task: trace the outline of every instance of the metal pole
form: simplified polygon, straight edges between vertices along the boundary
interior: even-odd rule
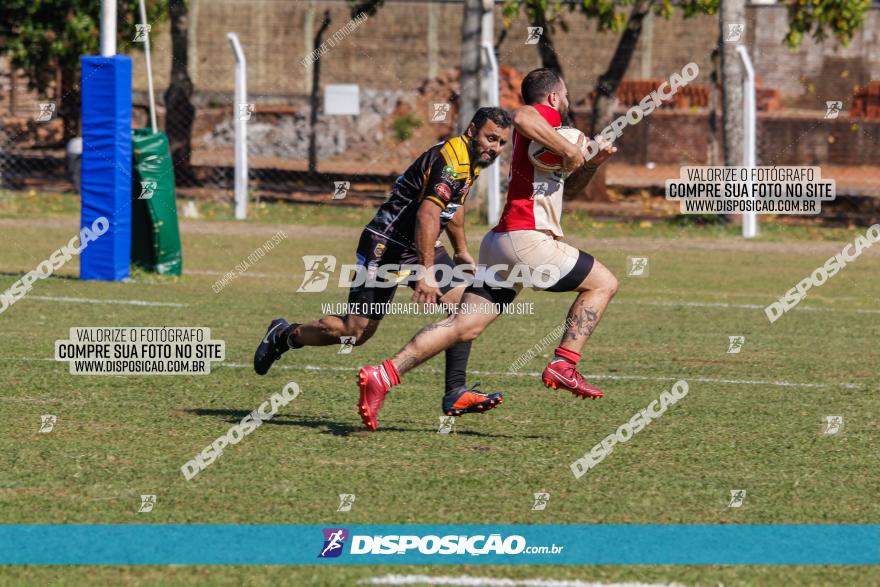
[[[234,185],[235,203],[235,219],[240,220],[245,219],[247,214],[248,186],[247,128],[247,119],[250,114],[247,104],[247,90],[246,59],[237,34],[231,31],[226,35],[233,51],[236,63],[235,74],[235,99],[233,113],[235,120],[235,141],[234,145],[235,159]]]
[[[143,28],[145,48],[145,61],[147,77],[149,98],[150,116],[152,131],[154,135],[158,131],[157,127],[156,112],[153,81],[151,65],[150,36],[149,25],[147,19],[145,4],[145,0],[139,0],[139,5],[141,21]]]
[[[742,60],[745,71],[743,82],[743,119],[744,129],[743,152],[743,167],[754,168],[756,164],[756,110],[755,77],[754,69],[746,48],[742,45],[737,45],[736,50]],[[758,226],[757,213],[744,213],[742,215],[742,233],[744,238],[755,238],[758,233]]]
[[[496,225],[500,219],[501,208],[500,181],[500,158],[488,169],[487,214],[489,225]],[[487,82],[487,106],[499,106],[499,70],[497,61],[495,57],[493,44],[485,41],[482,46],[489,72]]]
[[[113,57],[116,53],[116,40],[117,34],[116,30],[117,12],[116,0],[102,0],[101,5],[101,25],[100,38],[101,56],[106,57]]]

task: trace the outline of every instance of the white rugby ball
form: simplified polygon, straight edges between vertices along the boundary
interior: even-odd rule
[[[563,157],[541,144],[533,140],[528,147],[528,158],[535,168],[547,172],[557,172],[561,170],[562,166]],[[576,144],[584,134],[579,130],[572,127],[563,126],[556,128],[556,131],[571,143]]]

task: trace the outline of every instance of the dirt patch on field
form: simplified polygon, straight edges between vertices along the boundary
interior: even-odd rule
[[[749,253],[782,253],[812,255],[826,254],[830,256],[840,251],[850,241],[832,242],[795,241],[785,242],[760,242],[735,239],[659,238],[651,237],[634,237],[592,238],[580,236],[566,236],[564,240],[584,250],[607,248],[648,252],[662,249],[683,250],[727,251]],[[182,234],[213,235],[270,236],[283,229],[290,238],[335,238],[352,241],[352,245],[362,229],[358,227],[292,224],[260,224],[220,221],[181,221],[180,225]],[[25,227],[69,227],[72,233],[77,232],[79,217],[75,216],[60,216],[51,218],[25,219],[0,219],[0,229],[11,229]],[[472,231],[468,239],[474,252],[478,249],[483,235]],[[863,249],[863,254],[869,256],[880,256],[880,246]]]

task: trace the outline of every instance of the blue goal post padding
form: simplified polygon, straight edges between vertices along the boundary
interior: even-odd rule
[[[83,141],[81,195],[82,199],[81,228],[91,229],[97,219],[105,217],[109,223],[109,229],[85,247],[80,255],[80,279],[117,281],[129,277],[131,244],[132,88],[132,63],[129,56],[117,55],[112,57],[81,56],[81,104]]]

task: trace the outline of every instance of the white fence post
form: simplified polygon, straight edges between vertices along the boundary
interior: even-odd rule
[[[747,51],[743,45],[739,45],[736,49],[742,61],[746,74],[743,79],[743,108],[744,112],[743,163],[744,167],[752,168],[756,167],[756,107],[755,74],[753,66]],[[744,238],[755,238],[758,233],[758,225],[757,214],[753,212],[742,212],[742,234]]]
[[[246,61],[242,46],[236,33],[228,32],[227,37],[234,54],[236,63],[235,74],[235,101],[233,111],[235,119],[235,140],[234,144],[235,160],[234,182],[235,206],[235,218],[240,221],[247,217],[248,189],[247,121],[252,112],[247,104],[247,84]]]
[[[101,4],[100,41],[100,46],[101,56],[106,57],[113,57],[116,53],[117,21],[117,0],[102,0]]]
[[[501,212],[500,171],[500,157],[488,168],[487,215],[490,226],[496,225],[499,221]],[[484,42],[482,48],[485,54],[489,72],[488,78],[484,81],[487,85],[487,106],[499,106],[499,70],[492,43]]]
[[[150,32],[148,29],[150,25],[147,19],[145,0],[139,0],[139,8],[144,37],[145,62],[148,86],[150,114],[150,119],[152,131],[155,135],[158,129],[157,125],[156,110],[151,62]]]

